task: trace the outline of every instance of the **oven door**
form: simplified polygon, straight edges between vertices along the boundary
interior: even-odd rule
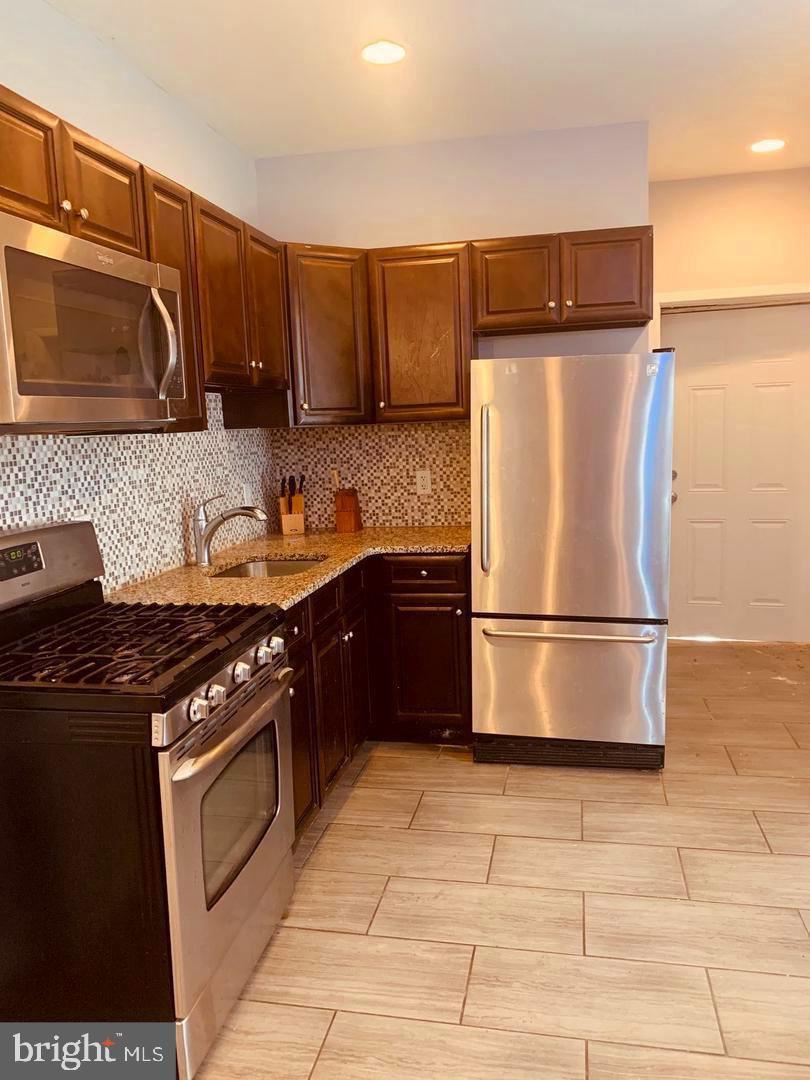
[[[294,837],[289,691],[292,670],[284,669],[277,677],[269,671],[270,680],[258,688],[217,731],[188,750],[188,738],[158,755],[165,850],[176,1015],[180,1020],[188,1017],[205,991],[209,992],[203,1012],[226,1012],[232,1001],[224,1000],[220,1011],[208,985],[215,984],[214,996],[227,998],[239,993],[227,968],[232,954],[251,957],[248,972],[263,950],[289,896],[280,897],[278,904],[268,903],[268,894],[280,869],[289,857]],[[259,911],[270,912],[268,926],[256,915]]]
[[[179,272],[124,254],[6,214],[0,216],[0,426],[13,425],[15,430],[65,431],[99,431],[167,427],[178,413],[186,395],[181,341]]]

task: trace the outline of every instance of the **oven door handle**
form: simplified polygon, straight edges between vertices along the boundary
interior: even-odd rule
[[[287,667],[280,671],[276,683],[272,684],[272,692],[263,700],[259,699],[259,707],[254,710],[250,718],[213,747],[194,757],[186,759],[172,774],[171,779],[173,783],[187,780],[198,776],[219,762],[233,750],[243,744],[267,723],[266,712],[288,689],[291,678],[294,673],[292,668]]]
[[[157,309],[165,329],[168,344],[169,358],[167,366],[159,387],[158,394],[159,400],[166,400],[168,393],[178,362],[178,342],[177,333],[170,314],[157,287],[151,287],[151,293],[152,299]]]

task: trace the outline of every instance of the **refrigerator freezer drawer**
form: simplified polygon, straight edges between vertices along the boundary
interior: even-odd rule
[[[487,618],[472,619],[473,699],[473,732],[479,734],[663,746],[664,732],[666,659],[666,625],[650,625]]]

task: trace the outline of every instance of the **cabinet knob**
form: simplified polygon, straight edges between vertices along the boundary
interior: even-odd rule
[[[549,300],[547,306],[550,309],[555,309],[557,305],[556,306],[556,301],[552,300]]]
[[[290,687],[288,692],[291,699],[295,696],[295,689],[294,687]]]
[[[420,576],[425,579],[428,575],[428,572],[424,569],[423,568],[420,572]]]
[[[300,635],[299,634],[299,628],[296,624],[292,629],[293,629],[293,634],[296,636]]]
[[[569,308],[573,307],[574,303],[572,299],[566,299],[565,302],[565,306]]]
[[[377,402],[380,409],[385,409],[386,405],[385,401],[380,400],[382,401]]]
[[[344,643],[348,642],[350,638],[350,635],[351,634],[347,633],[341,636]]]
[[[84,222],[85,221],[89,220],[90,214],[88,208],[83,207],[77,212]]]
[[[303,411],[308,411],[309,409],[309,404],[305,402],[300,402],[300,406]]]
[[[252,368],[256,368],[257,364],[257,363],[255,360],[251,360],[250,363],[250,367]]]
[[[348,635],[349,639],[353,639],[353,631],[349,631]]]
[[[63,199],[60,205],[62,209],[67,213],[71,213],[73,209],[71,201],[67,199]]]
[[[457,608],[455,612],[456,616],[462,616],[463,614],[463,610],[459,608]]]
[[[263,362],[259,361],[258,365],[259,369],[263,369]]]

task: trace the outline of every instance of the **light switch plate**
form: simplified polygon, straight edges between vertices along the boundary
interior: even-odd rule
[[[427,495],[432,494],[432,484],[431,471],[428,469],[416,469],[416,493],[419,495]]]

